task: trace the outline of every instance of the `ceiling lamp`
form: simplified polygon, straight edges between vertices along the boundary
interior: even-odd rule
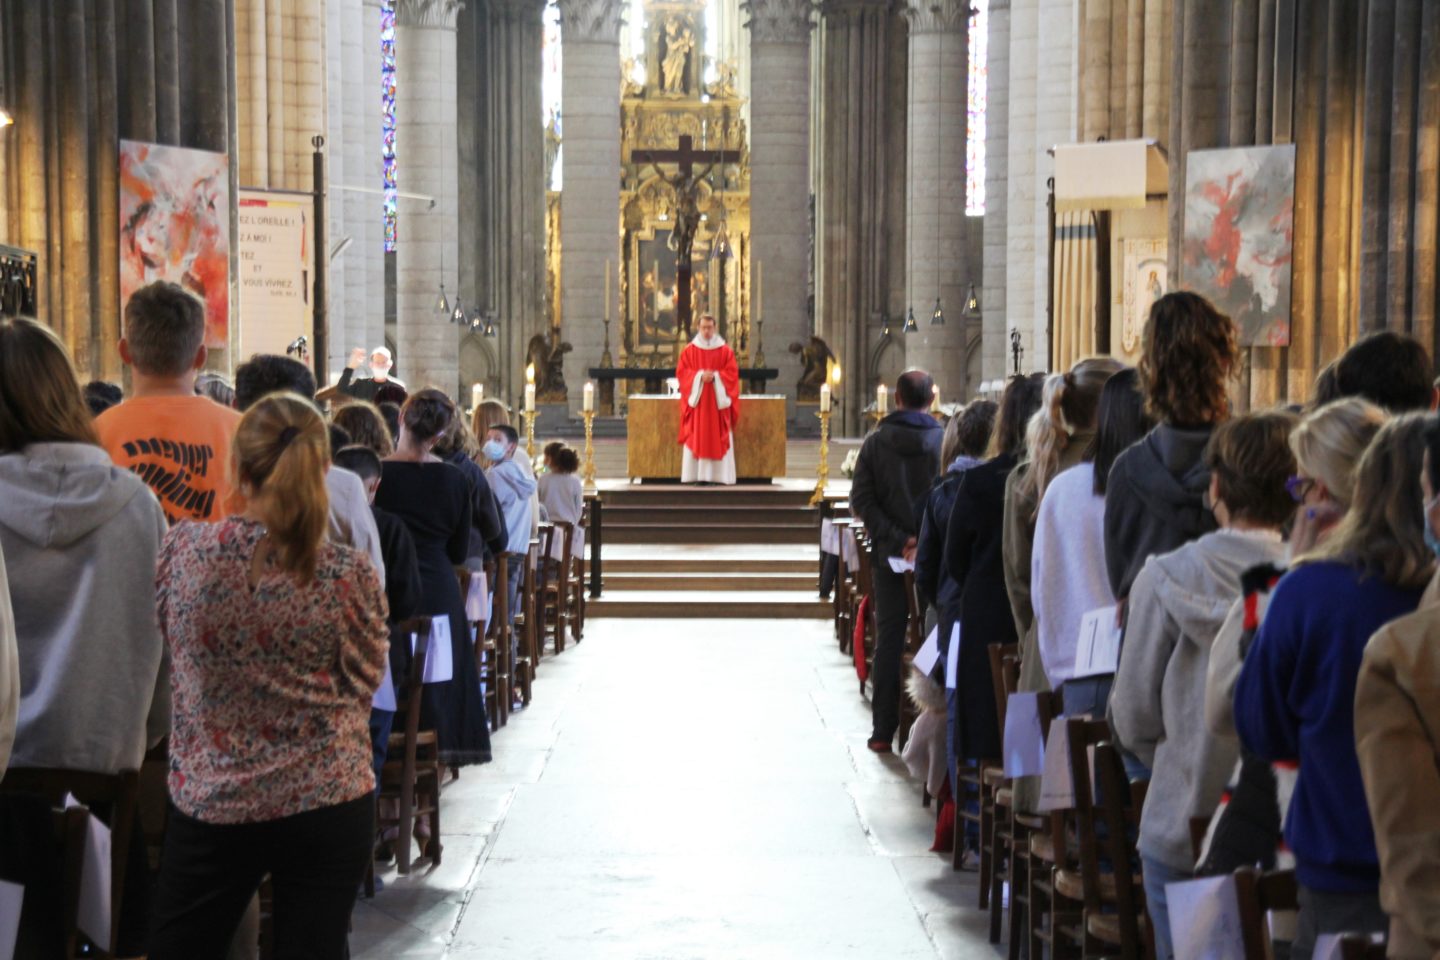
[[[435,308],[436,312],[440,314],[451,314],[451,307],[446,294],[443,280],[440,285],[438,297]]]
[[[969,284],[968,292],[964,307],[963,315],[968,318],[972,318],[980,316],[981,310],[980,303],[974,283]]]
[[[941,299],[937,296],[934,309],[930,321],[932,326],[942,326],[946,323],[941,303]]]
[[[913,307],[907,309],[907,313],[902,332],[906,334],[917,333],[919,330],[913,311]]]

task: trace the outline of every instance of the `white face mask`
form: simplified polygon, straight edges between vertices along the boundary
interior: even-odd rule
[[[498,462],[504,459],[508,451],[507,445],[497,440],[491,439],[486,442],[483,446],[482,451],[487,458],[492,461]]]

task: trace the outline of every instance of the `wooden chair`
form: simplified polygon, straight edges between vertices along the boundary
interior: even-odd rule
[[[55,837],[63,858],[62,873],[64,896],[61,917],[65,959],[87,956],[113,958],[124,904],[125,881],[132,834],[136,821],[139,790],[139,771],[133,770],[112,774],[51,768],[10,767],[0,782],[0,793],[13,796],[29,796],[45,801],[54,811]],[[96,945],[78,929],[78,916],[90,810],[94,806],[108,806],[111,841],[111,923],[108,942]],[[82,806],[62,809],[67,795],[74,797]],[[92,948],[87,954],[81,952],[85,944]]]
[[[579,523],[575,528],[572,543],[571,561],[572,565],[572,593],[569,601],[573,641],[578,644],[583,638],[587,609],[587,595],[586,591],[587,573],[587,562],[585,551],[589,541],[588,535],[590,511],[589,501],[587,499]]]
[[[532,539],[522,559],[522,577],[518,600],[520,608],[515,625],[519,640],[519,650],[513,671],[516,682],[521,692],[521,701],[526,707],[531,703],[535,676],[538,672],[540,657],[539,639],[540,635],[537,568],[539,561],[540,545],[538,540]]]
[[[491,621],[488,634],[497,651],[497,689],[499,726],[507,725],[512,704],[515,681],[514,646],[512,641],[514,627],[510,624],[508,583],[509,571],[508,557],[512,554],[501,554],[494,563],[493,600],[491,607]]]
[[[474,637],[474,655],[484,688],[484,697],[490,728],[496,731],[503,723],[499,712],[500,700],[498,692],[500,669],[499,650],[491,635],[490,628],[494,621],[494,614],[492,609],[489,621],[468,621]],[[455,567],[462,597],[468,597],[472,579],[474,575],[468,568]],[[494,583],[494,564],[488,561],[484,567],[486,584]]]
[[[900,715],[898,724],[899,748],[903,752],[909,737],[910,731],[918,717],[918,711],[904,689],[915,656],[924,642],[924,607],[919,598],[913,571],[907,571],[904,575],[904,587],[907,604],[907,618],[904,650],[902,654],[901,677]]]
[[[1062,870],[1075,879],[1075,890],[1082,884],[1076,849],[1072,839],[1075,835],[1073,809],[1069,811],[1055,811],[1037,816],[1032,824],[1025,849],[1026,858],[1024,899],[1029,956],[1036,958],[1046,956],[1046,946],[1051,960],[1071,960],[1078,957],[1083,935],[1082,901],[1068,897],[1056,887],[1056,873]],[[1051,724],[1056,721],[1064,723],[1061,693],[1043,692],[1037,695],[1037,708],[1043,737],[1048,741]]]
[[[847,560],[855,535],[853,525],[856,521],[848,520],[836,521],[837,531],[841,544],[836,585],[834,592],[835,618],[838,644],[841,654],[850,654],[853,637],[855,611],[858,604],[858,559]]]
[[[1028,837],[1032,826],[1039,826],[1041,822],[1027,817],[1023,822],[1015,817],[1013,787],[1001,765],[986,768],[982,775],[982,787],[989,792],[988,804],[982,796],[982,817],[988,813],[988,821],[981,830],[982,863],[988,852],[989,864],[990,894],[988,907],[990,915],[990,942],[998,943],[1001,937],[1004,884],[1008,882],[1011,888],[1010,905],[1009,950],[1010,960],[1018,960],[1021,943],[1021,919],[1024,915]],[[1004,731],[1009,695],[1018,688],[1019,668],[1018,644],[990,644],[987,649],[995,695],[998,729]]]
[[[852,622],[860,624],[860,609],[866,597],[870,599],[870,604],[863,622],[862,649],[860,653],[867,665],[867,675],[873,668],[873,659],[878,627],[878,623],[874,606],[873,573],[868,539],[862,528],[857,533],[856,553],[857,561],[857,569],[855,601],[855,611],[852,617]],[[862,680],[859,685],[861,695],[864,696],[865,684]]]
[[[1067,719],[1082,877],[1081,894],[1083,901],[1083,952],[1085,957],[1118,956],[1126,960],[1153,960],[1154,950],[1146,916],[1143,888],[1138,870],[1135,840],[1147,782],[1129,783],[1106,720]],[[1108,873],[1101,870],[1102,856],[1111,868]],[[1093,748],[1094,778],[1090,773]],[[1073,896],[1073,887],[1065,893]]]
[[[1270,960],[1271,955],[1269,930],[1266,920],[1267,914],[1277,911],[1298,911],[1298,885],[1293,870],[1276,871],[1262,873],[1252,868],[1241,868],[1234,874],[1246,960]]]
[[[409,874],[412,862],[411,844],[415,822],[422,817],[429,816],[431,833],[425,852],[437,866],[441,859],[440,797],[441,779],[438,739],[435,731],[419,729],[424,670],[429,651],[431,617],[419,617],[397,623],[394,634],[400,637],[414,637],[414,649],[405,678],[397,691],[397,717],[403,717],[403,730],[391,734],[380,783],[377,825],[382,834],[389,827],[397,828],[397,839],[394,845],[398,873]],[[386,800],[395,803],[396,814],[392,816],[386,813]],[[373,895],[373,876],[367,883],[367,894]]]
[[[562,652],[575,615],[574,565],[573,550],[576,527],[568,522],[558,521],[543,525],[539,586],[539,625],[543,627],[538,649],[543,653],[544,645],[543,638],[545,634],[551,635],[555,654]]]

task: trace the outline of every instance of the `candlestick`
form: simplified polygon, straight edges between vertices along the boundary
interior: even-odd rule
[[[941,413],[940,394],[938,385],[932,385],[932,403],[930,409],[931,413],[937,416]]]
[[[593,413],[594,409],[594,383],[588,380],[584,385],[582,393],[583,398],[582,405],[582,411],[586,413]]]
[[[825,382],[820,386],[819,403],[819,411],[822,413],[829,413],[831,409],[831,401],[832,395],[829,383]]]
[[[526,383],[524,394],[524,409],[527,414],[533,414],[535,410],[536,391],[534,383]]]
[[[821,430],[819,452],[817,464],[817,481],[815,489],[809,502],[810,507],[816,506],[824,500],[826,486],[828,479],[828,454],[829,422],[832,415],[828,408],[828,393],[822,390],[822,408],[817,414],[821,424]]]
[[[582,477],[584,486],[587,490],[593,490],[596,484],[592,434],[594,414],[593,410],[588,403],[582,413],[585,435],[585,464]],[[587,394],[591,384],[587,383]]]
[[[527,384],[533,385],[535,382],[535,365],[532,363],[527,364],[525,372]]]
[[[484,399],[484,388],[482,383],[477,382],[472,385],[472,409],[476,409],[480,406]]]
[[[755,263],[755,271],[754,284],[755,288],[753,313],[756,320],[763,316],[762,306],[763,300],[763,275],[762,271],[763,263],[757,259]]]
[[[886,385],[882,384],[877,387],[876,398],[876,410],[879,417],[884,417],[888,411],[888,393]]]
[[[610,262],[607,258],[605,262],[604,273],[604,319],[608,324],[610,317]]]

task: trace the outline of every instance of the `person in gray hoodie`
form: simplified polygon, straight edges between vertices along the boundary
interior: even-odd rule
[[[1183,291],[1167,294],[1154,303],[1144,330],[1143,351],[1138,368],[1147,411],[1159,425],[1115,460],[1107,482],[1104,524],[1105,565],[1114,597],[1123,601],[1148,557],[1170,551],[1216,527],[1202,500],[1210,479],[1202,457],[1214,426],[1229,417],[1226,385],[1238,357],[1234,322],[1198,294]]]
[[[1142,813],[1138,845],[1158,959],[1173,957],[1165,884],[1190,878],[1195,870],[1189,820],[1211,814],[1240,753],[1237,739],[1212,735],[1202,721],[1210,650],[1241,590],[1242,574],[1259,564],[1283,562],[1285,548],[1280,531],[1296,507],[1284,485],[1296,468],[1287,440],[1298,419],[1287,412],[1269,412],[1239,417],[1216,428],[1202,461],[1211,478],[1206,496],[1220,528],[1167,554],[1150,558],[1131,588],[1127,632],[1109,708],[1117,739],[1153,771]]]
[[[168,673],[153,600],[156,559],[167,521],[155,497],[139,477],[115,466],[98,441],[73,368],[63,346],[49,329],[31,319],[0,320],[0,541],[14,614],[19,656],[21,696],[11,766],[58,767],[108,773],[139,768],[145,752],[169,731]]]

